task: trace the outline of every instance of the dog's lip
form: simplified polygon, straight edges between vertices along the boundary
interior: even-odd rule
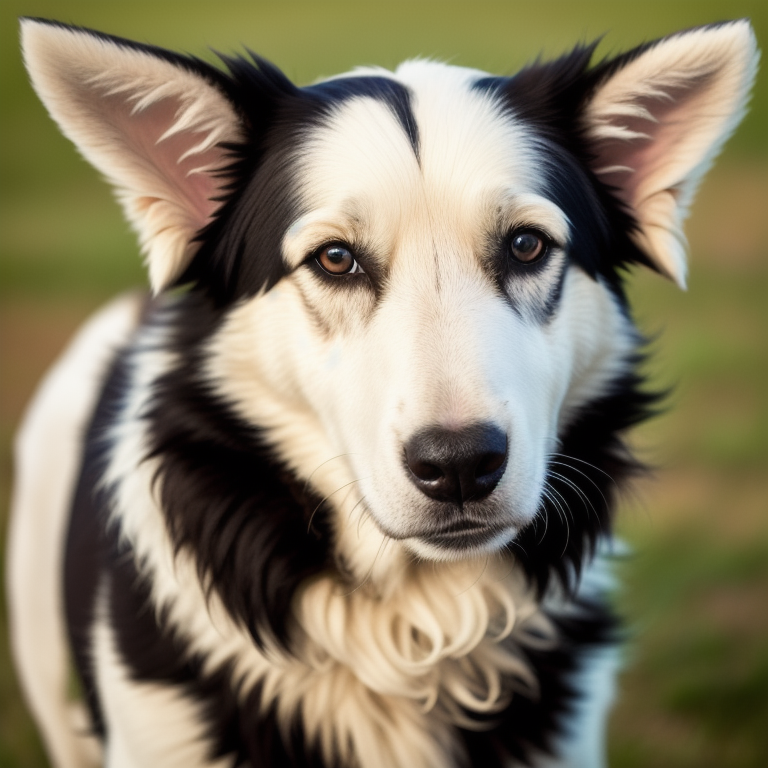
[[[441,535],[447,535],[471,532],[481,530],[485,530],[491,527],[499,528],[496,526],[492,526],[486,521],[474,520],[470,518],[462,518],[441,526],[435,530],[430,532],[430,534]]]
[[[465,548],[469,546],[475,546],[484,544],[508,530],[509,526],[468,519],[462,519],[424,533],[417,537],[426,543],[439,546],[453,548]]]

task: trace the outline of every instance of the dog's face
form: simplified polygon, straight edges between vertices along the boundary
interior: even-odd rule
[[[75,30],[29,22],[24,48],[36,87],[59,122],[91,161],[113,179],[144,244],[155,289],[189,282],[218,308],[217,326],[205,340],[207,383],[239,416],[263,430],[288,465],[335,508],[337,536],[348,537],[349,521],[370,515],[379,533],[423,557],[444,559],[497,550],[512,541],[548,503],[566,514],[552,488],[554,456],[581,413],[611,394],[628,370],[636,339],[623,301],[618,272],[638,261],[684,283],[684,250],[679,225],[701,175],[742,113],[756,59],[751,31],[742,23],[691,31],[588,70],[591,48],[505,78],[428,62],[407,63],[394,73],[368,69],[299,90],[266,63],[227,59],[228,75],[199,62]]]
[[[549,460],[561,433],[581,405],[602,395],[625,366],[635,340],[617,299],[603,281],[588,276],[570,253],[579,212],[562,210],[548,178],[549,160],[532,130],[496,94],[478,86],[485,75],[426,62],[406,65],[384,84],[397,86],[407,120],[396,112],[379,76],[370,76],[369,95],[343,100],[326,118],[310,128],[292,150],[290,177],[301,180],[281,229],[280,252],[287,274],[265,295],[247,301],[216,342],[211,373],[220,391],[256,424],[283,410],[287,421],[299,410],[311,414],[320,448],[299,469],[318,483],[327,460],[339,486],[351,481],[358,487],[343,496],[360,502],[387,536],[402,540],[419,555],[442,558],[502,547],[533,519],[541,505]],[[271,378],[265,392],[250,383],[266,376]],[[352,467],[348,481],[339,470],[341,463]],[[585,180],[569,179],[575,189]]]

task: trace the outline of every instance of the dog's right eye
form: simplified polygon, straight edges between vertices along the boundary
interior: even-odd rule
[[[338,276],[353,274],[358,273],[363,273],[362,269],[349,248],[341,244],[335,243],[323,247],[315,256],[316,261],[324,271],[331,275]]]
[[[546,256],[551,242],[548,237],[538,230],[528,227],[513,231],[509,241],[509,252],[514,260],[522,264],[532,264],[541,260]]]

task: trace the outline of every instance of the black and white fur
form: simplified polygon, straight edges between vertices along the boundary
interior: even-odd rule
[[[89,322],[41,385],[20,434],[8,571],[13,647],[25,692],[56,766],[338,766],[342,768],[549,766],[596,768],[604,763],[604,717],[612,696],[616,632],[604,599],[615,490],[639,468],[622,441],[626,429],[645,417],[653,401],[636,373],[640,343],[621,286],[626,268],[639,262],[685,285],[683,219],[701,177],[743,114],[758,57],[747,21],[692,29],[590,67],[592,46],[505,78],[427,61],[410,61],[393,72],[366,68],[300,89],[259,57],[224,58],[224,72],[192,58],[59,23],[23,20],[23,49],[34,87],[65,134],[114,185],[146,256],[154,297],[123,296]],[[327,245],[341,246],[350,270],[334,276],[320,264]],[[67,699],[70,648],[87,706]],[[518,245],[541,252],[527,264]]]

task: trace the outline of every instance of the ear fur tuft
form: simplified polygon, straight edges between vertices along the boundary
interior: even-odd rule
[[[34,19],[21,20],[22,49],[33,86],[64,134],[75,143],[82,154],[113,184],[127,217],[138,235],[148,266],[152,288],[157,293],[172,283],[189,262],[199,246],[194,242],[195,235],[212,220],[227,181],[216,173],[227,165],[227,153],[221,146],[242,140],[242,126],[236,111],[217,82],[224,75],[200,61],[82,29]]]
[[[687,244],[681,227],[702,177],[745,114],[759,59],[755,36],[748,21],[742,20],[693,29],[639,48],[597,68],[598,84],[586,109],[587,133],[595,152],[594,170],[601,180],[611,186],[637,219],[636,242],[660,271],[685,288]]]

